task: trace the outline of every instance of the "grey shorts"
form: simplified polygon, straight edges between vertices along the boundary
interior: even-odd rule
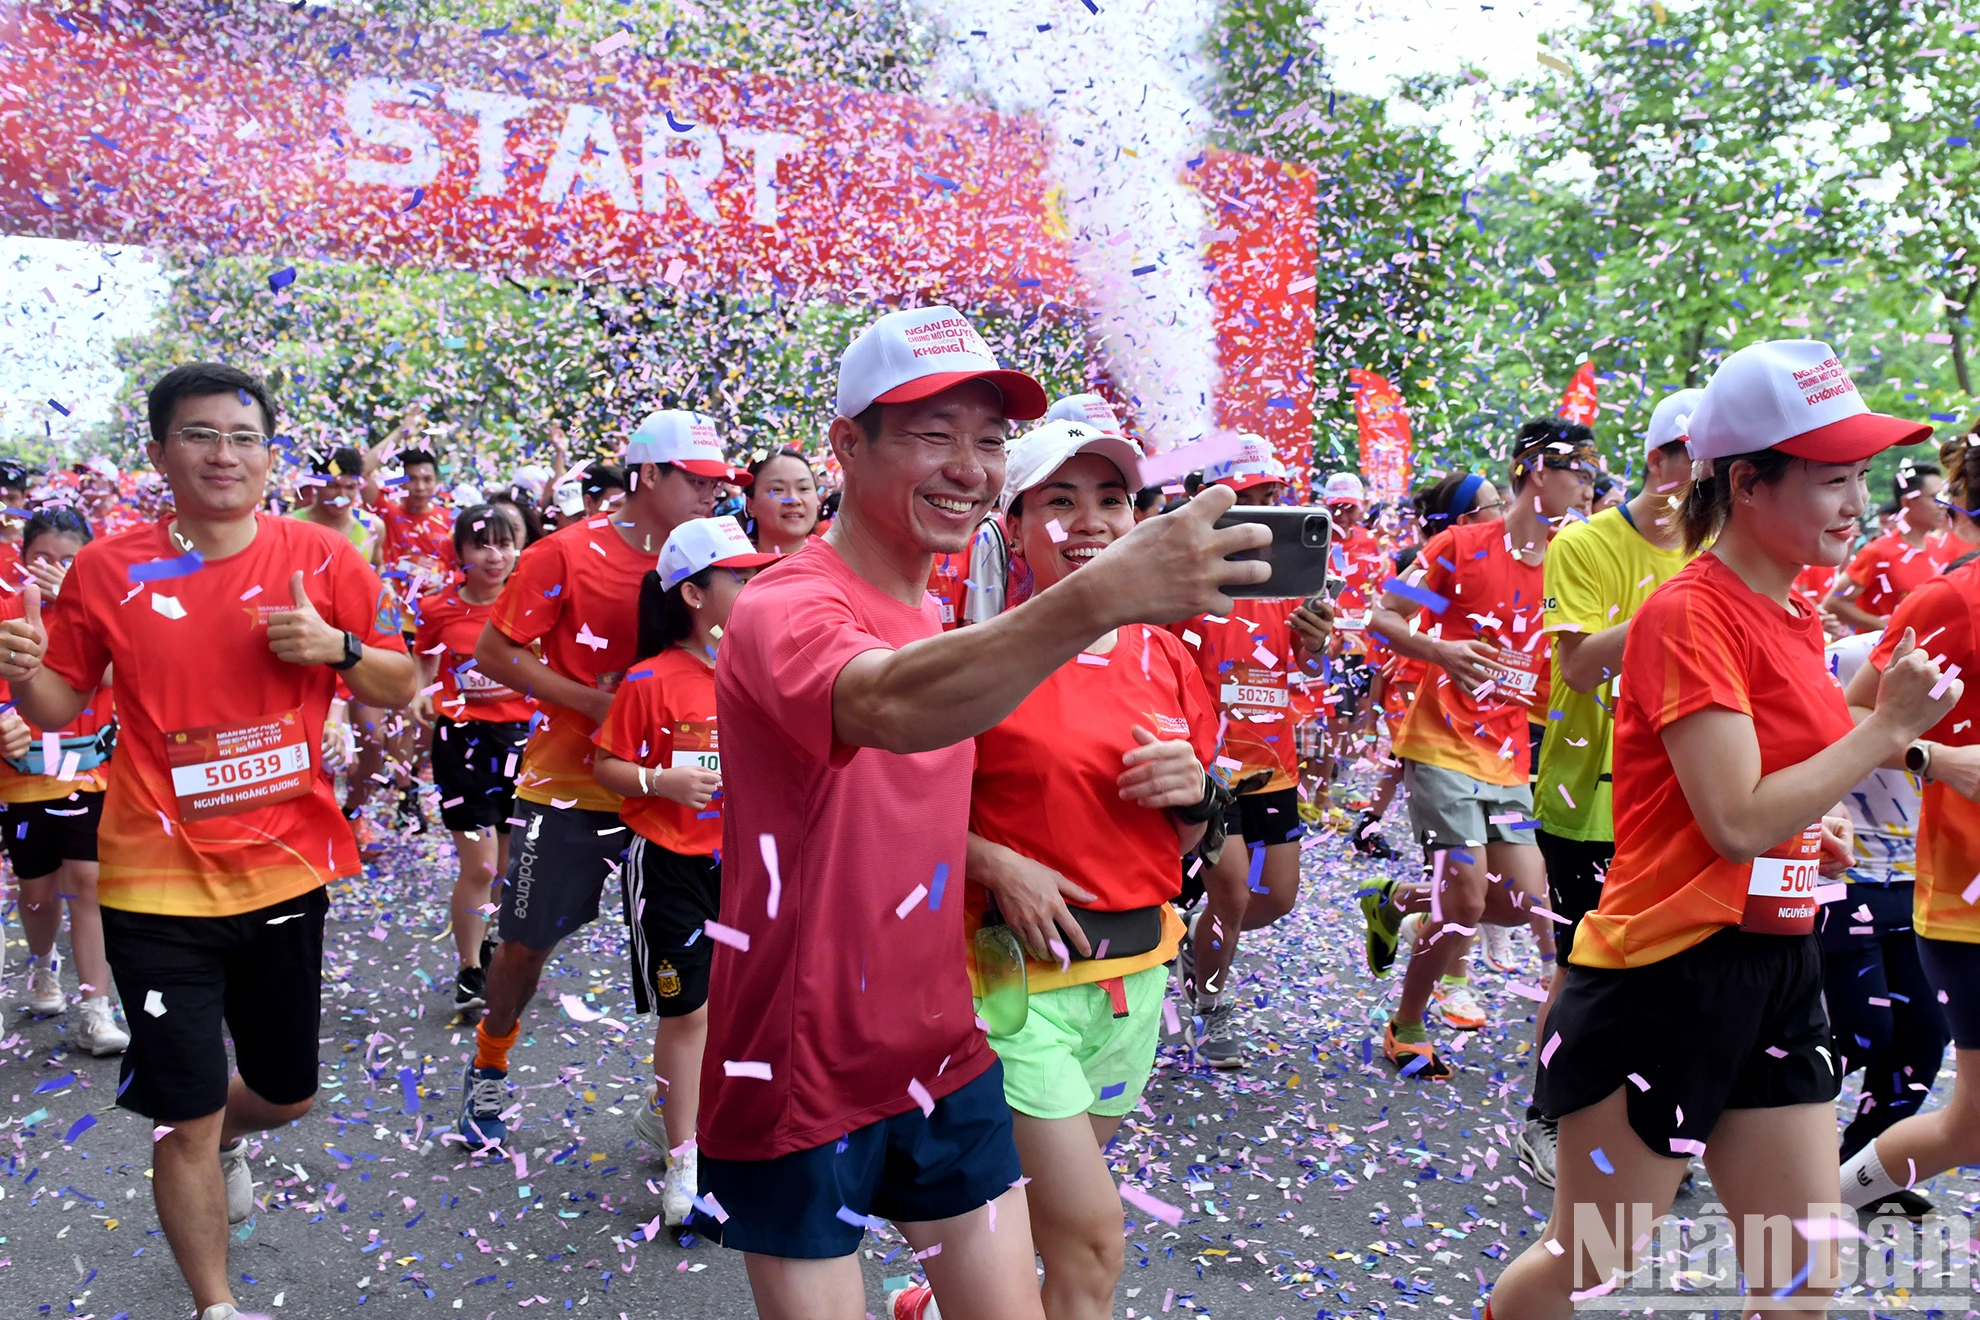
[[[1532,799],[1529,785],[1502,786],[1484,783],[1457,771],[1405,759],[1403,781],[1413,833],[1426,852],[1498,842],[1537,846],[1537,826],[1532,815]]]
[[[615,813],[574,808],[559,808],[518,799],[509,863],[498,922],[500,937],[536,951],[547,950],[598,916],[601,892],[608,881],[615,882],[632,834]]]

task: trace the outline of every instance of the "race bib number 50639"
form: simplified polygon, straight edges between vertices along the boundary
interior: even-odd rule
[[[310,793],[312,768],[311,749],[299,708],[245,723],[166,732],[165,741],[180,821],[188,822],[239,813],[298,798]]]

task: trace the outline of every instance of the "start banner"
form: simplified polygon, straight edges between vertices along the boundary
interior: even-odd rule
[[[239,8],[99,0],[93,4],[0,7],[0,229],[15,233],[268,257],[277,266],[300,257],[684,286],[697,292],[772,287],[789,297],[928,301],[1077,313],[1082,306],[1038,123],[971,108],[673,63],[643,55],[625,32],[582,49],[504,30],[413,29],[373,16],[298,6]],[[1206,239],[1224,380],[1219,421],[1265,434],[1303,472],[1310,454],[1315,230],[1312,174],[1277,162],[1207,151],[1190,164],[1215,226]]]

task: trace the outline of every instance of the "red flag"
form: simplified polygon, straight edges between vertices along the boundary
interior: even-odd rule
[[[1598,387],[1592,362],[1583,362],[1564,392],[1558,414],[1561,418],[1593,427],[1598,411]]]
[[[1351,369],[1349,373],[1359,434],[1359,455],[1361,472],[1371,499],[1389,503],[1406,497],[1409,485],[1411,437],[1408,419],[1399,393],[1386,377],[1366,369]]]

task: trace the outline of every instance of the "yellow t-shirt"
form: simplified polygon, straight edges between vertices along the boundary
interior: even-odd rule
[[[1585,523],[1572,523],[1553,537],[1544,566],[1546,625],[1558,634],[1573,631],[1588,637],[1633,617],[1655,589],[1693,558],[1680,547],[1666,550],[1648,541],[1618,507],[1601,511]],[[1613,841],[1612,766],[1615,682],[1613,678],[1590,694],[1574,690],[1562,676],[1558,644],[1552,658],[1549,708],[1540,760],[1534,807],[1543,828],[1552,835],[1582,841]]]

